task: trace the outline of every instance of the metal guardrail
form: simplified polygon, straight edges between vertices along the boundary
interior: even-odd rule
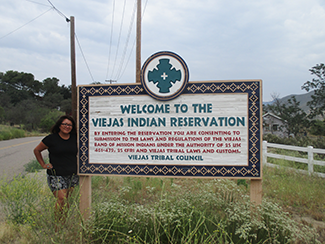
[[[280,167],[277,165],[266,162],[268,157],[279,159],[282,159],[292,161],[308,164],[308,171],[304,170],[297,170],[302,173],[314,174],[319,176],[323,178],[325,178],[325,173],[314,172],[314,165],[316,165],[325,166],[325,161],[314,160],[314,155],[315,153],[320,154],[325,154],[325,149],[321,149],[313,148],[312,146],[304,147],[300,147],[281,144],[269,143],[267,141],[263,141],[263,165],[265,165],[273,167]],[[268,153],[267,149],[269,148],[276,148],[289,150],[296,151],[306,152],[308,156],[308,158],[304,158],[282,155],[280,154]]]

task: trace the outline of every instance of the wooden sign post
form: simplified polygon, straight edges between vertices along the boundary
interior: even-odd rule
[[[251,179],[250,188],[250,201],[256,205],[260,205],[262,202],[262,179]]]

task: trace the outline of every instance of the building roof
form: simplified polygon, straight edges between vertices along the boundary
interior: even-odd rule
[[[267,113],[262,116],[263,118],[267,116],[270,116],[280,120],[285,121],[283,119],[278,116],[277,116],[272,113],[269,112]]]

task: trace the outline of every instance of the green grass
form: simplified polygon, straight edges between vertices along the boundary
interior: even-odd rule
[[[263,190],[265,198],[266,197],[274,199],[283,206],[288,211],[293,214],[304,215],[310,216],[316,220],[325,221],[325,179],[313,175],[303,174],[296,171],[298,169],[308,171],[308,165],[303,163],[279,159],[269,158],[267,162],[281,166],[277,168],[264,167]],[[279,149],[271,149],[270,151],[278,154],[303,158],[307,158],[307,153],[287,150]],[[323,166],[314,165],[314,172],[325,173],[325,167]],[[323,155],[319,155],[315,154],[314,157],[317,160],[324,160]]]
[[[78,188],[74,193],[71,198],[69,210],[65,212],[66,220],[59,225],[58,231],[56,231],[55,199],[47,186],[45,172],[41,172],[35,174],[23,176],[19,176],[10,181],[3,179],[0,183],[0,202],[2,207],[1,211],[5,216],[5,223],[2,223],[2,229],[0,237],[0,243],[80,243],[79,239],[81,228],[79,223],[80,219],[78,208]]]
[[[266,162],[286,167],[290,167],[295,169],[299,169],[308,171],[308,164],[304,163],[301,163],[287,160],[277,159],[269,157],[268,157]],[[306,152],[302,152],[290,150],[271,148],[267,151],[276,154],[290,156],[294,157],[307,159],[308,157],[307,153]],[[323,173],[325,173],[325,166],[315,165],[314,166],[314,172]],[[324,161],[325,159],[324,160],[325,155],[323,154],[314,154],[314,160],[317,160]]]
[[[321,221],[325,221],[325,179],[314,176],[311,176],[298,173],[293,170],[290,170],[282,168],[271,168],[265,167],[264,170],[263,187],[264,197],[276,200],[279,204],[285,207],[287,211],[304,216],[304,215],[311,216],[315,219]]]
[[[47,134],[45,133],[41,133],[41,132],[36,130],[32,131],[28,131],[20,128],[18,128],[11,126],[0,124],[0,141],[3,140],[8,140],[18,138],[28,137],[37,136],[44,136]]]
[[[0,125],[0,140],[7,140],[17,138],[25,137],[26,134],[24,130],[9,126],[4,125]]]
[[[79,191],[76,189],[70,203],[70,210],[66,213],[68,217],[58,232],[54,231],[55,222],[54,211],[54,198],[46,185],[44,172],[37,173],[34,177],[18,177],[9,182],[3,180],[0,184],[0,200],[6,214],[6,222],[0,235],[0,243],[152,243],[297,243],[318,243],[316,238],[320,239],[316,230],[293,219],[291,214],[309,215],[319,220],[324,220],[325,180],[318,177],[302,176],[290,171],[285,170],[265,168],[263,182],[263,203],[256,208],[249,202],[249,181],[239,181],[220,179],[191,179],[118,177],[92,176],[92,214],[88,222],[84,222],[81,218],[78,208]]]
[[[35,160],[37,159],[33,160],[26,164],[24,166],[26,172],[31,173],[36,172],[40,170],[44,170],[43,169],[37,160]],[[49,159],[47,158],[45,158],[44,161],[46,164],[49,163]]]

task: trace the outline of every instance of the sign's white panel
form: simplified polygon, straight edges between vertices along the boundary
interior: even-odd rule
[[[172,165],[224,165],[247,166],[248,162],[248,95],[244,94],[222,94],[217,96],[213,94],[205,95],[184,95],[170,101],[160,102],[148,96],[95,96],[89,98],[89,161],[97,164],[130,164],[134,163],[144,165],[149,164]]]

